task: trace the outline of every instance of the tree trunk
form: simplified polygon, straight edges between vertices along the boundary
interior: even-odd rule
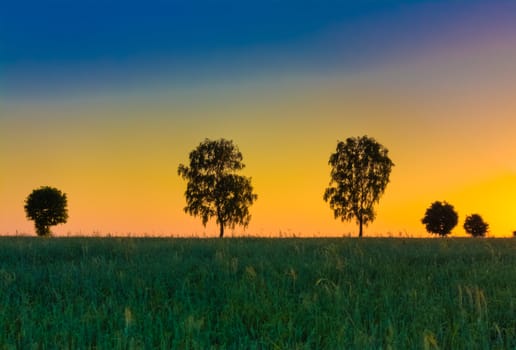
[[[35,228],[36,226],[36,232],[38,236],[49,236],[50,234],[50,230],[48,225],[45,225],[40,223],[36,223]]]
[[[220,222],[220,233],[219,238],[223,238],[224,232],[224,223]]]
[[[362,216],[360,216],[359,221],[359,238],[362,238],[363,232],[363,220]]]

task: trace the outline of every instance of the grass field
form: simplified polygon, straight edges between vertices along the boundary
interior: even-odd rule
[[[170,348],[205,349],[516,349],[516,239],[256,239],[252,238],[224,239],[52,238],[0,237],[0,349],[41,349],[64,348],[129,349]]]

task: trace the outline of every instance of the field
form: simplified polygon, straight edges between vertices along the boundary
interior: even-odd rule
[[[45,349],[58,348],[139,349],[159,348],[215,349],[516,349],[516,239],[294,239],[261,239],[249,238],[227,239],[99,238],[54,238],[0,237],[0,349]]]

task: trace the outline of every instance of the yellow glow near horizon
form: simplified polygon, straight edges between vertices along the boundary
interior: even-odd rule
[[[510,70],[491,77],[491,66],[485,66],[482,59],[504,66],[505,61],[516,57],[514,50],[508,49],[498,60],[479,51],[425,60],[352,75],[291,78],[277,82],[239,83],[188,90],[173,89],[157,97],[119,98],[58,104],[6,105],[2,112],[10,118],[2,120],[3,163],[0,209],[0,233],[33,232],[32,223],[26,220],[23,211],[23,201],[31,190],[43,185],[56,186],[69,195],[70,222],[53,229],[59,234],[72,233],[133,234],[217,235],[213,223],[204,229],[199,221],[183,213],[185,184],[177,175],[177,165],[188,161],[188,154],[205,137],[233,139],[243,153],[246,166],[244,174],[252,177],[258,200],[251,210],[253,218],[246,232],[253,235],[276,236],[280,234],[313,235],[356,235],[356,224],[337,221],[321,196],[329,180],[328,156],[334,151],[337,140],[368,134],[386,146],[395,165],[388,187],[377,208],[377,220],[365,229],[365,235],[399,235],[426,236],[420,220],[429,204],[436,200],[446,200],[455,206],[461,218],[453,234],[463,234],[462,224],[466,215],[479,212],[490,225],[492,236],[508,236],[516,228],[513,201],[516,196],[516,141],[512,134],[516,127],[516,102],[512,95],[516,88],[516,73]],[[474,54],[475,60],[464,65],[464,58]]]

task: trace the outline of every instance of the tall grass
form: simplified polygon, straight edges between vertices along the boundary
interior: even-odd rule
[[[516,349],[516,239],[217,239],[59,238],[51,239],[11,237],[0,239],[0,348],[26,349],[75,348],[120,349],[178,348],[193,349],[288,349],[339,348],[374,349]]]

